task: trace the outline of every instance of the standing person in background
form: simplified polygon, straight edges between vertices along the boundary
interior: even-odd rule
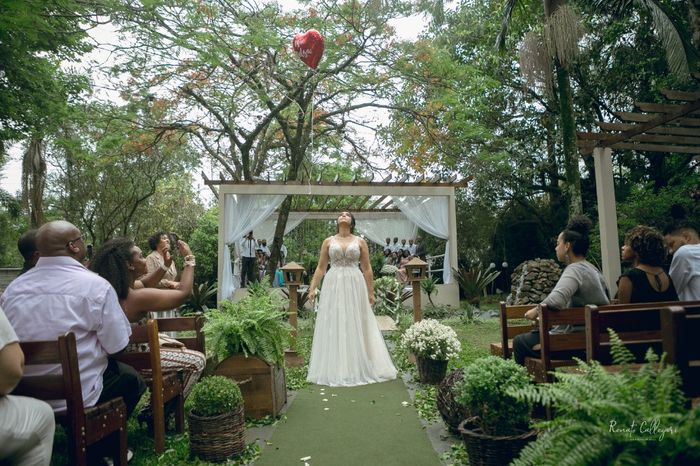
[[[20,273],[21,275],[33,267],[39,259],[39,252],[36,246],[36,239],[37,229],[30,229],[19,237],[17,244],[18,249],[24,260],[23,268]]]
[[[542,303],[554,310],[572,307],[582,307],[588,304],[603,305],[609,304],[608,290],[604,278],[599,270],[585,259],[590,246],[589,233],[592,223],[586,216],[574,216],[570,220],[565,229],[559,234],[555,249],[557,259],[567,265],[554,288]],[[523,365],[526,357],[539,357],[539,351],[532,348],[540,343],[540,335],[538,329],[516,336],[513,341],[513,351],[516,363]],[[581,330],[570,326],[559,326],[552,329],[549,333],[568,333]],[[539,317],[539,307],[534,307],[525,313],[526,318],[536,321]]]
[[[391,246],[392,253],[393,252],[399,253],[400,251],[400,245],[398,237],[394,237]]]
[[[262,241],[261,248],[264,255],[266,259],[269,259],[271,255],[271,252],[267,245],[267,242],[264,238]]]
[[[284,243],[285,242],[282,242],[280,248],[280,264],[278,268],[285,265],[286,263],[287,256],[288,252],[287,248]]]
[[[658,231],[651,227],[639,225],[631,229],[626,233],[622,250],[622,260],[632,262],[633,267],[618,279],[618,299],[620,304],[648,302],[674,301],[678,299],[673,283],[662,267],[666,256],[666,249],[663,236]]]
[[[426,250],[422,240],[422,236],[417,236],[415,242],[415,252],[414,256],[418,256],[421,260],[425,261],[426,259]]]
[[[664,238],[673,256],[670,268],[669,273],[677,292],[678,296],[681,301],[687,301],[700,300],[700,239],[697,230],[688,224],[681,223],[666,228],[664,232]]]
[[[257,243],[253,235],[252,229],[243,239],[240,244],[241,259],[242,263],[241,278],[241,287],[244,288],[248,285],[248,283],[256,281],[257,275],[257,264],[256,255]]]
[[[416,245],[414,244],[414,240],[412,237],[410,240],[409,238],[409,243],[408,247],[409,253],[411,256],[415,256],[416,254]]]
[[[383,246],[383,250],[386,251],[392,252],[392,249],[391,240],[388,236],[385,240],[386,244]]]
[[[0,420],[0,464],[36,466],[48,466],[51,460],[55,426],[54,414],[50,405],[43,401],[29,397],[9,395],[23,377],[24,367],[24,355],[19,345],[17,336],[0,307]]]
[[[164,258],[167,253],[171,250],[171,242],[170,235],[160,230],[148,239],[149,246],[152,251],[146,258],[146,273],[151,274],[160,268],[165,272],[163,277],[157,285],[158,288],[175,289],[179,289],[179,282],[176,281],[178,272],[174,260],[169,267],[165,265]]]

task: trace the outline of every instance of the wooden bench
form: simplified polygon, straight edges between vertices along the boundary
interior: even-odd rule
[[[66,411],[57,415],[57,420],[65,426],[69,445],[70,464],[80,466],[88,466],[88,449],[102,439],[112,438],[108,445],[114,445],[114,451],[105,451],[99,456],[112,456],[115,465],[127,466],[127,409],[121,397],[90,407],[84,407],[75,335],[71,332],[51,341],[20,342],[20,346],[25,356],[25,366],[52,364],[59,364],[62,373],[55,375],[25,375],[12,393],[16,395],[32,397],[44,400],[66,400]]]
[[[525,357],[525,365],[529,373],[534,376],[536,382],[540,383],[553,382],[553,377],[551,372],[558,367],[571,366],[577,363],[567,355],[563,358],[561,353],[580,352],[583,359],[586,346],[584,331],[560,334],[549,334],[553,327],[561,325],[584,326],[585,322],[584,308],[569,308],[558,310],[551,310],[545,305],[540,305],[540,315],[538,323],[538,327],[540,334],[540,358]]]
[[[691,314],[700,311],[700,301],[690,301],[682,302],[667,302],[637,303],[619,305],[597,306],[592,305],[586,306],[586,352],[588,361],[595,360],[606,366],[612,364],[612,358],[610,352],[611,345],[609,338],[608,328],[614,330],[627,349],[633,353],[637,363],[644,363],[647,349],[652,348],[659,356],[662,352],[661,310],[669,306],[680,306],[691,310]]]
[[[142,374],[150,390],[151,399],[150,404],[153,415],[154,451],[159,454],[165,450],[165,403],[171,401],[175,404],[175,418],[176,430],[179,434],[184,432],[184,401],[182,381],[180,375],[176,372],[163,372],[161,367],[160,350],[157,321],[153,319],[149,319],[146,324],[132,327],[132,334],[130,338],[130,344],[148,344],[149,350],[144,352],[130,351],[122,353],[116,358],[120,361],[133,367]]]
[[[500,312],[501,342],[490,343],[490,350],[492,355],[500,356],[506,359],[510,358],[513,350],[512,341],[515,336],[531,331],[535,327],[530,323],[523,323],[524,316],[525,312],[537,305],[508,305],[504,302],[500,302]]]
[[[700,334],[700,313],[691,314],[684,308],[677,305],[663,309],[661,313],[662,343],[663,349],[667,356],[667,362],[676,365],[681,375],[682,381],[682,389],[689,398],[695,398],[700,397],[700,345],[698,341]],[[697,400],[693,400],[693,404],[697,404]]]

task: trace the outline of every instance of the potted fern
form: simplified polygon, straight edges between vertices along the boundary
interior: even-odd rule
[[[284,302],[277,293],[272,293],[268,285],[262,282],[249,286],[249,295],[237,302],[222,301],[218,309],[209,311],[203,330],[207,338],[207,347],[220,362],[214,370],[214,374],[227,376],[241,383],[241,388],[246,405],[246,416],[257,418],[277,414],[286,402],[286,387],[284,373],[284,351],[290,345],[291,327],[285,320],[287,315],[284,311]]]
[[[498,466],[508,464],[517,456],[522,448],[536,437],[536,431],[529,429],[529,421],[532,404],[529,400],[515,397],[511,392],[518,389],[523,389],[532,383],[526,369],[513,361],[494,356],[489,356],[475,360],[464,368],[463,379],[455,387],[456,400],[465,407],[468,417],[458,426],[469,457],[469,462],[471,466],[481,465]]]
[[[600,464],[700,465],[700,405],[689,411],[681,388],[677,368],[668,365],[650,349],[646,356],[647,363],[640,367],[626,366],[635,362],[635,357],[622,343],[614,332],[609,331],[614,363],[624,366],[621,371],[609,372],[597,362],[579,362],[578,373],[557,373],[557,382],[522,388],[514,393],[517,399],[528,402],[539,402],[556,412],[555,418],[537,424],[540,433],[536,441],[527,445],[512,464],[522,466],[549,464]]]
[[[190,454],[210,462],[220,462],[241,454],[245,449],[245,421],[242,394],[237,384],[229,379],[221,376],[211,376],[200,380],[193,388],[187,400],[186,404],[188,419]]]

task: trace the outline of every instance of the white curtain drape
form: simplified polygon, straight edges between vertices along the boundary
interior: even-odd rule
[[[450,266],[449,247],[449,216],[448,211],[449,205],[447,196],[402,196],[400,197],[392,197],[394,202],[404,214],[410,220],[423,230],[430,234],[439,238],[447,240],[445,247],[443,274],[443,282],[446,284],[451,282],[452,271]]]
[[[261,224],[256,227],[254,235],[256,239],[266,239],[269,247],[271,246],[274,235],[274,233],[278,219],[278,215],[272,215],[264,220]],[[308,213],[300,212],[290,212],[288,218],[285,228],[284,235],[286,235],[297,227],[308,215]]]
[[[237,249],[246,232],[253,230],[255,235],[256,228],[262,224],[285,199],[286,195],[259,195],[227,194],[225,198],[224,227],[224,240],[225,244],[224,257],[223,277],[220,277],[221,299],[229,299],[240,285],[234,280],[230,249],[232,245]]]
[[[385,239],[388,237],[392,239],[396,237],[407,240],[407,245],[409,239],[415,239],[418,228],[416,224],[408,219],[394,218],[362,218],[361,214],[356,214],[356,231],[365,235],[367,239],[381,246],[385,245]]]

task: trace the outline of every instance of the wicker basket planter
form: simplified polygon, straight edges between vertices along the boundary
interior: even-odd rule
[[[459,435],[458,427],[461,422],[468,417],[466,407],[455,399],[455,394],[453,390],[456,384],[463,380],[464,374],[462,369],[456,369],[446,376],[439,386],[437,391],[436,400],[437,407],[448,429],[452,434]]]
[[[418,356],[416,359],[420,383],[437,385],[444,379],[446,373],[448,362],[447,360],[436,360]]]
[[[235,456],[239,456],[245,449],[245,422],[243,405],[230,413],[209,417],[203,417],[195,415],[190,411],[188,415],[190,454],[210,462],[222,462]]]
[[[524,431],[520,434],[511,436],[493,436],[484,434],[478,426],[476,417],[465,419],[458,427],[468,454],[470,466],[500,466],[508,464],[519,455],[520,451],[530,442],[535,440],[537,436],[537,430]]]

